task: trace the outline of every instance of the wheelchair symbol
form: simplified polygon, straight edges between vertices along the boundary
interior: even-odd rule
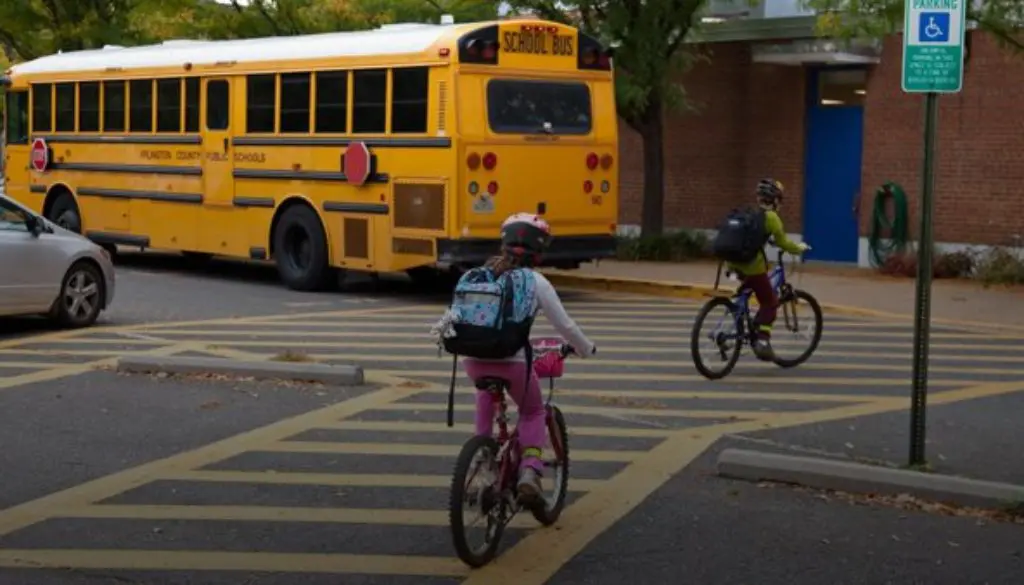
[[[924,43],[947,43],[950,39],[950,14],[946,12],[928,12],[921,13],[918,22],[918,41]]]

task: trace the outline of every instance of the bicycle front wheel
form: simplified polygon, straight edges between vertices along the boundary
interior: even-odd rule
[[[532,513],[536,520],[545,526],[550,526],[557,521],[564,507],[568,488],[569,468],[569,441],[566,423],[562,412],[557,406],[551,405],[547,425],[552,458],[545,461],[545,475],[551,473],[551,492],[544,495],[543,505],[531,508]]]
[[[794,290],[792,295],[782,301],[779,307],[780,315],[776,316],[775,330],[772,343],[775,355],[774,364],[784,368],[792,368],[804,363],[816,351],[821,339],[823,327],[823,314],[819,303],[812,295],[802,290]],[[784,357],[791,348],[795,351],[806,343],[804,349],[791,358]]]
[[[728,375],[733,369],[738,361],[743,341],[743,334],[736,314],[738,309],[732,301],[723,297],[716,297],[707,302],[698,313],[691,334],[691,354],[696,368],[701,375],[712,380],[720,379]],[[702,332],[705,322],[710,322],[711,331]]]
[[[454,546],[458,556],[465,564],[475,568],[483,566],[490,562],[495,556],[504,527],[499,489],[499,466],[496,458],[499,450],[497,442],[491,437],[474,436],[465,443],[456,462],[450,490],[449,517]],[[467,525],[467,520],[473,522]]]

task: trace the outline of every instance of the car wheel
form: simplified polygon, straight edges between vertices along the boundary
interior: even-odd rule
[[[59,196],[52,206],[49,219],[59,226],[72,232],[81,234],[82,228],[81,218],[74,198],[70,195],[65,193]]]
[[[59,296],[54,307],[54,317],[61,326],[69,328],[78,328],[90,326],[96,321],[102,308],[105,294],[103,277],[99,269],[89,262],[78,262],[69,269],[63,280]]]

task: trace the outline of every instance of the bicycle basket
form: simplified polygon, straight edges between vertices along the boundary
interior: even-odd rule
[[[559,354],[559,350],[563,342],[561,338],[553,337],[535,339],[531,341],[534,353],[533,365],[535,373],[540,378],[559,378],[563,375],[564,369],[564,358]]]

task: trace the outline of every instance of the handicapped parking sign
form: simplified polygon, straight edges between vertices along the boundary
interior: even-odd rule
[[[950,12],[921,12],[919,16],[918,37],[918,41],[922,43],[947,43],[950,38]]]

